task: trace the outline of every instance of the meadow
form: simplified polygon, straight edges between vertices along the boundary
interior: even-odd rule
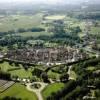
[[[45,99],[53,93],[55,93],[60,90],[64,87],[64,83],[53,83],[55,84],[51,84],[46,87],[42,92],[42,93],[44,100],[47,100]]]
[[[30,68],[26,71],[22,65],[21,64],[18,66],[17,66],[14,64],[12,64],[12,65],[5,61],[2,63],[0,63],[0,68],[2,71],[7,72],[11,74],[11,76],[18,76],[20,78],[29,78],[30,77],[31,79],[32,76],[32,72],[31,74],[33,67],[32,69]]]
[[[39,26],[37,27],[41,26],[41,23],[43,14],[39,13],[38,14],[32,15],[15,15],[5,16],[4,18],[0,19],[0,32],[3,32],[12,30],[22,28],[26,29],[34,27],[35,27]]]
[[[43,36],[41,35],[49,36],[53,34],[49,33],[48,33],[44,31],[45,32],[29,32],[17,33],[16,35],[24,37],[30,37],[30,36],[34,37]]]
[[[24,86],[19,83],[15,83],[15,84],[4,92],[0,94],[0,99],[1,99],[7,96],[13,97],[20,98],[23,100],[37,100],[37,98],[35,94],[35,93],[28,91],[25,86]]]
[[[49,15],[51,16],[46,16],[45,19],[50,20],[60,20],[65,18],[65,15]]]

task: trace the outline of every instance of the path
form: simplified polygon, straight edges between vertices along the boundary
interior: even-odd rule
[[[26,84],[27,85],[27,89],[30,91],[35,92],[38,98],[38,100],[43,100],[43,98],[41,94],[41,92],[48,84],[40,82],[35,82]],[[30,86],[33,84],[40,84],[42,86],[38,89],[32,89]]]
[[[72,66],[69,66],[68,72],[67,72],[69,76],[69,80],[74,80],[74,78],[70,77]]]
[[[69,66],[68,73],[70,76],[72,66]]]

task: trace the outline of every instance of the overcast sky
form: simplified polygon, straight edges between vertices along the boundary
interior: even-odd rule
[[[48,2],[49,1],[49,2],[57,2],[57,1],[61,1],[61,0],[0,0],[0,2],[31,2],[34,1],[34,2]],[[62,1],[63,1],[63,0]]]
[[[23,3],[27,2],[40,3],[46,3],[53,4],[60,3],[58,4],[63,3],[77,3],[91,1],[89,2],[93,1],[91,2],[98,2],[96,1],[100,2],[100,0],[0,0],[0,2],[7,2],[5,3],[10,2],[10,3],[13,2],[17,2],[21,3],[21,2]]]
[[[51,2],[51,3],[61,2],[64,1],[64,2],[69,2],[69,1],[82,1],[82,0],[0,0],[0,2],[31,2],[34,1],[34,2]],[[84,1],[84,0],[83,1]]]

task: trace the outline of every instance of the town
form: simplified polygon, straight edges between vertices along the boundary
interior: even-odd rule
[[[80,51],[82,50],[74,49],[73,49],[69,47],[61,47],[57,48],[47,48],[33,49],[35,48],[31,49],[21,49],[8,51],[8,52],[5,57],[6,58],[10,60],[23,61],[28,63],[41,64],[47,64],[45,65],[52,64],[66,64],[70,62],[75,62],[75,61],[87,59],[89,56],[89,55],[83,52]]]

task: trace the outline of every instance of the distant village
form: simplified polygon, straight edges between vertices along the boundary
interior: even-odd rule
[[[38,64],[47,64],[45,65],[53,64],[57,64],[55,65],[59,64],[63,64],[76,61],[81,60],[88,58],[89,55],[85,53],[84,52],[77,49],[75,49],[68,47],[61,47],[57,48],[40,48],[38,49],[34,48],[28,49],[24,49],[12,50],[8,51],[8,52],[5,57],[10,60],[22,61],[24,62]]]

